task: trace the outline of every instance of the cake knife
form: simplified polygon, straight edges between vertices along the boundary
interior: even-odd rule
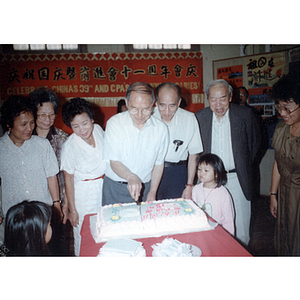
[[[138,199],[137,202],[137,204],[139,208],[140,218],[141,216],[141,221],[142,223],[142,219],[141,208],[141,203]]]

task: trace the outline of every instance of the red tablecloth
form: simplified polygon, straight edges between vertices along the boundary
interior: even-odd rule
[[[200,248],[202,252],[202,256],[215,256],[224,257],[233,256],[237,257],[244,256],[251,256],[251,254],[243,247],[228,233],[219,225],[213,230],[183,234],[178,234],[159,237],[136,239],[135,240],[142,242],[144,247],[146,250],[146,256],[152,256],[152,244],[161,243],[165,238],[170,237],[178,240],[181,242],[194,245]],[[90,214],[85,216],[82,226],[81,233],[81,241],[80,256],[87,257],[96,257],[99,253],[100,248],[106,243],[96,243],[91,233],[90,226],[90,217],[94,214]]]

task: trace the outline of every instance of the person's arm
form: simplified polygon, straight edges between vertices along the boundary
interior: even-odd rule
[[[273,194],[277,194],[278,189],[280,181],[280,175],[278,169],[277,161],[275,159],[274,162],[272,172],[271,191],[269,191]],[[277,200],[276,195],[270,195],[270,211],[272,215],[276,218],[277,218]]]
[[[75,205],[75,201],[74,180],[74,174],[70,174],[65,171],[63,171],[65,180],[65,186],[66,196],[68,200],[69,215],[69,219],[72,226],[76,227],[79,223],[79,215],[76,209]]]
[[[148,192],[146,201],[154,201],[156,200],[156,196],[157,190],[161,180],[164,168],[164,164],[160,165],[155,165],[152,171],[151,179],[151,183],[149,192]]]
[[[47,180],[48,184],[48,188],[50,192],[53,202],[54,202],[53,205],[56,210],[59,214],[60,218],[61,221],[63,217],[63,215],[61,210],[60,201],[59,187],[58,184],[57,177],[55,174],[54,176],[48,177]],[[59,202],[56,202],[57,201]]]
[[[63,219],[62,223],[65,224],[66,224],[66,223],[68,219],[69,211],[67,197],[65,193],[64,198],[64,202],[62,206],[63,218]]]
[[[140,178],[135,174],[130,171],[125,165],[118,161],[114,161],[110,160],[110,165],[112,169],[119,177],[123,178],[128,182],[127,187],[132,198],[136,201],[139,199],[140,193],[142,186],[142,182]]]
[[[188,165],[187,167],[188,171],[188,175],[186,187],[183,192],[182,194],[182,198],[187,199],[192,199],[192,193],[193,183],[195,175],[196,169],[196,162],[197,154],[192,154],[194,155],[189,155],[188,161]]]
[[[0,199],[0,225],[1,225],[3,221],[3,217],[2,214],[3,216],[2,205],[2,199]],[[0,190],[2,188],[1,185],[1,176],[0,179]]]
[[[227,230],[232,236],[235,236],[235,228],[234,223],[235,215],[233,203],[230,193],[228,192],[226,188],[225,188],[224,192],[220,195],[220,200],[222,207],[223,222],[222,224],[223,228]]]

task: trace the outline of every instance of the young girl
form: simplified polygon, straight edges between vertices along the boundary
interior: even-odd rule
[[[52,236],[52,230],[50,223],[52,211],[50,206],[40,201],[28,201],[26,200],[11,207],[6,214],[4,244],[8,251],[7,256],[42,256],[50,254],[47,245]]]
[[[227,182],[227,175],[222,160],[215,154],[208,153],[198,156],[197,161],[197,175],[200,183],[195,186],[192,191],[192,199],[210,216],[226,229],[229,233],[233,235],[235,234],[234,223],[234,216],[235,218],[233,203],[230,195],[228,191],[224,186]]]

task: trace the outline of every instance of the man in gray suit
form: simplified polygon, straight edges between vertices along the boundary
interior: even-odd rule
[[[219,156],[222,160],[227,171],[228,181],[226,186],[230,192],[232,196],[235,208],[236,217],[235,221],[236,229],[236,238],[247,246],[250,238],[249,232],[251,209],[251,204],[250,202],[253,198],[253,175],[253,162],[260,147],[261,139],[259,126],[252,111],[248,108],[231,103],[232,97],[232,87],[224,80],[216,80],[210,82],[205,91],[210,106],[205,108],[196,113],[196,117],[198,121],[204,149],[203,153],[213,153]]]

